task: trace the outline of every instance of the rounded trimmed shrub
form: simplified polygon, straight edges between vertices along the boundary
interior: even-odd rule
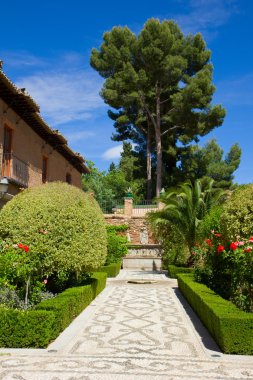
[[[100,267],[105,261],[107,253],[107,236],[104,218],[99,206],[92,196],[71,185],[59,182],[54,182],[25,190],[8,202],[1,211],[0,226],[0,237],[11,246],[19,244],[29,247],[29,251],[25,254],[28,259],[25,264],[31,267],[32,272],[32,266],[40,267],[41,272],[46,275],[57,272],[71,271],[78,273],[85,271],[90,271]]]
[[[244,186],[238,188],[227,201],[224,205],[223,210],[224,208],[221,218],[221,225],[222,231],[226,239],[230,242],[239,238],[240,237],[242,239],[251,237],[253,233],[253,184],[248,185]]]

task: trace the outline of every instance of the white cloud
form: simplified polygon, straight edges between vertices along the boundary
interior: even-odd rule
[[[75,131],[77,132],[67,133],[65,135],[66,139],[67,137],[68,142],[73,143],[85,140],[90,137],[94,137],[96,134],[94,132],[90,131]]]
[[[236,4],[236,0],[190,0],[189,5],[189,9],[185,13],[173,15],[173,19],[177,19],[176,20],[185,33],[193,33],[200,32],[204,33],[206,37],[210,38],[216,33],[216,29],[225,24],[234,13],[238,11]]]
[[[105,108],[103,101],[99,95],[100,90],[102,85],[102,81],[97,74],[91,71],[90,69],[86,70],[72,68],[71,70],[63,69],[52,71],[48,71],[38,72],[31,75],[20,78],[16,81],[18,87],[24,87],[40,106],[42,115],[50,125],[54,126],[70,122],[90,119],[99,112]]]
[[[14,52],[4,51],[5,52],[1,52],[1,57],[5,58],[4,59],[4,64],[9,67],[12,67],[19,68],[23,66],[26,66],[30,68],[33,67],[41,67],[46,65],[47,64],[46,59],[37,57],[33,55],[26,51],[18,51]]]
[[[120,158],[120,155],[123,150],[123,144],[122,144],[115,147],[107,149],[102,155],[102,158],[105,160],[111,160]]]

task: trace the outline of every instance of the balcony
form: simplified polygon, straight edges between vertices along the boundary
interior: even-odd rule
[[[28,187],[29,173],[29,168],[28,163],[21,160],[12,153],[3,153],[2,155],[0,171],[2,177],[6,177],[10,180],[9,181],[23,187]]]

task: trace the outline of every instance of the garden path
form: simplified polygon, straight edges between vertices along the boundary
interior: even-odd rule
[[[0,350],[0,380],[96,380],[100,379],[109,380],[135,380],[164,379],[168,380],[177,379],[183,380],[209,379],[232,380],[247,379],[253,380],[253,357],[245,357],[226,355],[221,354],[213,341],[190,308],[178,293],[176,280],[168,279],[164,273],[129,271],[122,271],[117,278],[108,280],[107,287],[97,298],[47,350]],[[149,284],[138,284],[128,283],[128,280],[145,280],[156,281]]]

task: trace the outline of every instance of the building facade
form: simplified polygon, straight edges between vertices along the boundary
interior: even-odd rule
[[[90,172],[84,160],[79,154],[74,152],[68,147],[66,139],[56,130],[51,129],[42,118],[40,115],[38,106],[30,96],[26,93],[25,89],[19,89],[9,80],[0,67],[0,182],[7,182],[8,186],[8,191],[4,194],[0,192],[0,205],[5,202],[24,188],[30,187],[53,181],[58,181],[67,182],[77,187],[81,187],[81,174]]]

